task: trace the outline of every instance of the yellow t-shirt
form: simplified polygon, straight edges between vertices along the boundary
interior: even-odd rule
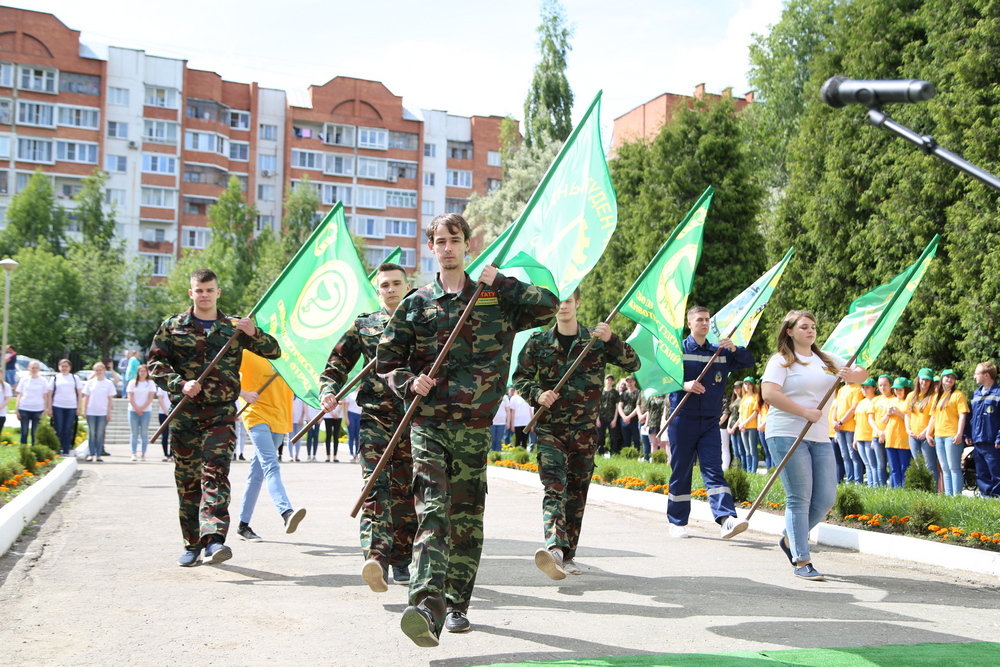
[[[933,393],[925,399],[923,409],[920,409],[918,405],[914,405],[912,410],[909,409],[910,400],[914,394],[907,398],[907,405],[910,417],[910,430],[915,434],[919,434],[926,429],[931,417],[932,406],[933,402]]]
[[[855,411],[856,418],[855,431],[855,440],[866,442],[871,441],[873,436],[872,429],[868,419],[869,414],[873,412],[873,404],[874,398],[870,399],[866,397],[859,402]]]
[[[953,390],[946,405],[942,406],[935,404],[932,408],[932,414],[934,418],[934,431],[936,437],[953,437],[957,434],[959,413],[970,413],[966,397],[960,390]]]
[[[835,402],[835,412],[836,418],[831,421],[842,420],[842,430],[852,432],[856,430],[856,415],[852,415],[849,420],[843,420],[842,415],[844,415],[864,397],[863,392],[858,384],[848,384],[843,386],[838,390]]]
[[[740,419],[743,420],[747,420],[750,415],[754,413],[757,408],[757,397],[754,395],[748,395],[741,398],[740,409]],[[745,430],[756,429],[757,427],[757,419],[755,416],[752,420],[746,421],[743,426]]]
[[[888,407],[896,407],[899,411],[904,413],[908,412],[908,397],[904,399],[893,398],[884,400],[885,408],[883,412],[883,416],[879,423],[884,425],[886,438],[885,439],[885,447],[895,449],[909,449],[909,440],[905,425],[904,419],[900,416],[888,414]]]
[[[293,392],[279,375],[259,396],[259,400],[248,407],[241,415],[245,428],[249,429],[255,425],[266,424],[273,433],[289,433],[292,429],[292,412]],[[240,370],[241,389],[245,391],[257,392],[275,372],[266,359],[244,349]]]

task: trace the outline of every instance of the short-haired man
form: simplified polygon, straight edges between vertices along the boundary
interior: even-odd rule
[[[282,353],[276,340],[256,327],[251,318],[231,319],[216,308],[221,292],[216,274],[208,269],[200,269],[191,274],[188,293],[194,304],[186,311],[165,319],[154,336],[148,356],[149,375],[159,387],[167,391],[174,406],[186,395],[189,399],[170,424],[170,441],[175,463],[175,481],[178,493],[180,521],[185,550],[177,563],[185,567],[197,566],[204,548],[208,564],[218,564],[232,557],[232,550],[224,544],[229,527],[230,462],[235,442],[235,401],[240,391],[239,370],[243,350],[247,349],[267,359],[278,359]],[[196,379],[236,332],[236,339],[202,384]]]
[[[974,374],[974,378],[977,385],[970,403],[971,414],[967,431],[971,437],[966,439],[966,444],[974,447],[977,485],[983,497],[1000,497],[1000,385],[996,383],[997,367],[992,362],[984,362],[977,365]]]
[[[502,275],[492,266],[484,266],[479,279],[485,286],[471,308],[470,317],[461,328],[439,373],[433,380],[427,374],[477,288],[463,267],[472,234],[468,224],[460,214],[443,214],[432,220],[426,231],[428,247],[440,266],[435,282],[404,298],[388,323],[378,347],[377,372],[405,402],[424,397],[412,420],[411,435],[418,523],[407,608],[401,620],[401,630],[419,646],[436,646],[442,625],[454,633],[470,629],[467,613],[482,551],[486,483],[485,471],[491,436],[490,425],[500,403],[510,363],[513,339],[516,331],[546,325],[557,310],[558,298],[546,290]]]
[[[615,387],[615,380],[613,374],[607,374],[604,379],[605,384],[601,392],[596,424],[598,431],[598,453],[618,454],[621,446],[621,435],[618,427],[617,406],[620,399],[619,393]],[[608,448],[604,448],[607,436]]]
[[[408,584],[413,541],[417,526],[412,487],[413,465],[408,431],[397,444],[388,463],[363,503],[360,520],[360,538],[365,561],[360,574],[373,592],[387,592],[388,568],[392,566],[394,583]],[[400,265],[383,262],[376,271],[376,289],[382,304],[380,311],[360,315],[332,350],[326,368],[320,378],[322,407],[329,414],[339,406],[336,395],[347,381],[351,371],[363,356],[365,364],[375,357],[379,341],[391,315],[407,292],[407,274]],[[360,435],[360,457],[363,478],[366,482],[376,467],[404,414],[402,402],[374,372],[361,379],[356,402],[361,408]]]
[[[724,539],[729,539],[747,529],[747,521],[737,517],[731,491],[724,478],[721,462],[721,440],[719,425],[729,373],[753,366],[754,358],[745,348],[735,346],[729,338],[721,339],[718,346],[707,341],[711,320],[707,307],[695,306],[688,310],[687,321],[691,333],[683,342],[684,389],[670,394],[671,411],[675,410],[686,392],[691,394],[668,428],[671,467],[667,510],[671,536],[681,538],[688,537],[687,527],[691,503],[691,481],[694,462],[697,457],[705,484],[710,507]],[[695,381],[720,346],[722,350],[701,382]]]
[[[617,412],[622,440],[622,448],[631,446],[639,451],[641,456],[642,449],[639,418],[641,407],[642,396],[634,377],[630,375],[626,379],[626,390],[620,393],[619,402],[617,406]]]
[[[568,574],[583,574],[574,562],[597,448],[597,435],[593,415],[599,408],[601,397],[601,376],[609,362],[630,373],[639,369],[640,361],[632,347],[614,334],[605,322],[591,328],[580,325],[576,317],[581,295],[578,289],[571,297],[560,303],[554,328],[532,334],[520,353],[514,376],[515,388],[533,405],[547,408],[536,423],[538,467],[544,489],[543,506],[543,529],[546,545],[535,552],[535,564],[552,579],[561,580]],[[598,338],[558,394],[553,389],[593,337]]]

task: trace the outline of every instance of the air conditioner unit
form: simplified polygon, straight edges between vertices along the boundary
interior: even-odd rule
[[[395,174],[389,174],[387,177],[387,181],[393,183],[397,182],[397,175]]]
[[[128,143],[129,148],[134,149],[138,148],[138,142],[134,140],[130,140]]]
[[[263,169],[262,171],[261,169],[261,176],[264,177],[269,177],[273,175],[272,171],[267,169]]]

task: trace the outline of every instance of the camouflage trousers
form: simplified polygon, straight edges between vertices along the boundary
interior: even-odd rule
[[[487,488],[486,464],[491,442],[491,428],[464,429],[451,425],[422,424],[411,427],[411,436],[414,467],[414,489],[418,526],[414,543],[409,594],[410,604],[415,605],[423,601],[434,611],[439,631],[444,619],[445,606],[463,612],[467,611],[476,579],[483,543],[483,518]]]
[[[362,506],[360,521],[360,537],[365,559],[374,558],[384,565],[409,566],[412,558],[413,539],[417,529],[417,520],[414,506],[413,487],[413,464],[409,434],[405,434],[395,448],[389,460]],[[367,483],[395,430],[395,426],[389,427],[363,416],[361,421],[360,450],[363,480]]]
[[[182,535],[186,545],[207,545],[208,536],[219,534],[224,540],[229,528],[230,483],[229,478],[230,462],[235,443],[235,405],[231,403],[199,407],[193,406],[191,411],[181,410],[171,423],[169,437],[175,463],[174,475],[179,501],[179,513]]]
[[[580,535],[587,496],[594,468],[594,457],[598,447],[596,425],[577,428],[555,425],[537,425],[536,430],[538,442],[537,451],[540,478],[544,487],[543,504],[543,523],[545,542],[548,548],[559,547],[563,549],[565,558],[574,558]]]

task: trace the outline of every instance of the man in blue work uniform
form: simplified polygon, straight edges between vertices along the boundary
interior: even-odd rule
[[[970,427],[971,438],[967,437],[966,442],[974,447],[977,483],[981,495],[985,497],[1000,497],[1000,385],[996,384],[997,367],[988,361],[977,365],[974,376],[978,386],[974,392],[970,407],[971,412]]]
[[[692,469],[697,455],[714,519],[721,527],[721,536],[727,540],[747,529],[747,521],[737,517],[732,496],[723,474],[719,425],[729,373],[753,366],[754,358],[745,348],[736,346],[726,337],[717,346],[706,341],[711,322],[708,308],[694,305],[687,313],[687,322],[691,333],[683,342],[684,389],[670,394],[671,411],[675,410],[686,392],[691,394],[668,428],[672,469],[669,484],[667,513],[672,537],[685,538],[689,536],[686,527],[690,515]],[[723,349],[701,382],[695,381],[719,347]]]

